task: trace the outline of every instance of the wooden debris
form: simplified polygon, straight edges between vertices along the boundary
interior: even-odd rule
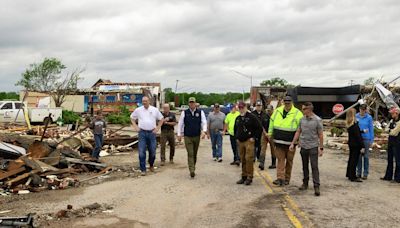
[[[7,178],[18,174],[26,170],[26,168],[24,167],[20,167],[20,168],[12,170],[2,174],[0,174],[0,180],[6,179]]]

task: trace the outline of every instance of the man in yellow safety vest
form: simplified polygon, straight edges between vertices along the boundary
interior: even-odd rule
[[[288,185],[290,181],[294,155],[295,153],[295,149],[289,150],[290,145],[299,126],[300,120],[303,116],[302,112],[300,110],[293,106],[293,102],[291,96],[286,96],[284,99],[284,105],[276,109],[271,116],[268,134],[270,138],[274,140],[275,146],[275,153],[278,160],[277,169],[277,179],[273,183],[280,186]]]

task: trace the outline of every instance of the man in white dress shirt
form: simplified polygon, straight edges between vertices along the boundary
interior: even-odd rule
[[[139,132],[139,142],[138,146],[139,154],[140,168],[143,176],[146,175],[146,148],[149,152],[149,157],[150,171],[154,173],[154,164],[156,156],[156,149],[157,145],[156,138],[156,134],[160,129],[163,122],[163,116],[160,111],[156,108],[150,105],[150,99],[145,96],[142,100],[143,106],[135,109],[131,116],[131,120],[134,130]],[[136,124],[136,120],[138,120],[138,124]],[[159,120],[158,125],[156,124]]]

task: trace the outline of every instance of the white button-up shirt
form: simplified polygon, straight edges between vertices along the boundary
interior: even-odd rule
[[[184,121],[185,115],[185,111],[182,111],[178,124],[177,135],[179,136],[183,136],[184,134],[184,125],[185,127]],[[207,120],[204,112],[201,109],[201,122],[202,130],[203,132],[207,132]],[[193,111],[190,109],[189,110],[191,111],[192,115],[194,115],[194,112],[196,109]]]
[[[136,108],[132,114],[131,114],[130,118],[135,121],[138,120],[138,127],[142,130],[150,131],[154,130],[157,126],[157,121],[163,120],[163,116],[160,111],[156,108],[152,106],[150,106],[146,109],[143,105],[142,107]]]

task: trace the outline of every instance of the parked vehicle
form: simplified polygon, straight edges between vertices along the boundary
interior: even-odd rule
[[[189,107],[188,105],[180,105],[182,106],[177,109],[180,111],[184,111],[190,108]]]
[[[57,119],[62,117],[62,108],[27,108],[23,102],[19,101],[0,101],[0,123],[7,123],[14,122],[21,123],[25,122],[24,112],[27,112],[30,122],[35,123],[44,123],[48,121],[51,123],[56,121]],[[49,113],[51,115],[49,118]]]

